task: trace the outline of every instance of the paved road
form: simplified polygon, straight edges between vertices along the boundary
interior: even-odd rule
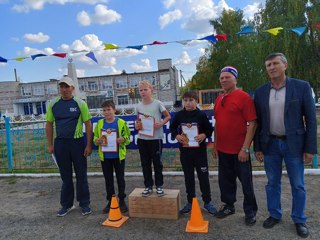
[[[217,219],[203,211],[203,218],[209,221],[209,234],[186,233],[185,228],[190,216],[182,216],[177,220],[144,219],[140,218],[131,218],[119,229],[101,226],[101,223],[108,217],[100,212],[104,205],[104,177],[89,177],[93,213],[88,216],[82,216],[78,208],[63,218],[58,218],[55,214],[59,207],[60,177],[36,178],[21,178],[13,177],[0,179],[1,202],[0,207],[0,239],[21,239],[25,240],[32,239],[108,239],[112,240],[123,239],[223,239],[260,239],[299,239],[296,234],[294,226],[290,218],[291,200],[291,194],[287,177],[283,176],[283,193],[282,203],[284,210],[284,215],[280,224],[269,230],[264,229],[261,224],[268,215],[266,209],[266,201],[264,187],[266,180],[265,176],[254,176],[254,184],[259,208],[256,225],[252,227],[245,226],[242,205],[241,187],[238,190],[239,194],[236,206],[236,214],[224,219]],[[320,196],[319,190],[320,182],[320,176],[308,175],[305,180],[308,191],[307,208],[306,212],[311,233],[309,239],[320,239],[320,226],[319,222],[320,216],[319,204]],[[165,188],[180,189],[181,193],[181,203],[185,203],[184,181],[182,176],[165,176]],[[142,177],[131,177],[126,177],[128,195],[137,187],[142,187],[143,183]],[[214,205],[220,206],[219,193],[217,182],[217,175],[212,175],[210,179]],[[204,204],[199,200],[200,206]]]

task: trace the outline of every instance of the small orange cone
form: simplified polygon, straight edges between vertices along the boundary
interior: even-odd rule
[[[115,195],[113,195],[111,200],[111,204],[108,218],[102,223],[102,225],[107,226],[115,227],[119,227],[129,218],[126,216],[122,216],[118,203],[118,201]]]
[[[195,197],[194,196],[192,203],[192,207],[190,219],[187,223],[186,228],[186,232],[193,232],[204,233],[208,233],[208,221],[204,221],[202,215],[197,198]]]

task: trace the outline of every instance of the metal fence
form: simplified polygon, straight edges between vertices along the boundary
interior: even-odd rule
[[[54,163],[50,154],[47,153],[45,130],[45,120],[43,115],[38,116],[33,116],[16,118],[12,117],[0,118],[0,172],[31,173],[35,173],[58,172],[58,168]],[[182,170],[179,158],[179,150],[176,148],[163,148],[162,160],[164,166],[164,170],[178,171]],[[137,149],[128,149],[126,160],[126,171],[141,171],[139,153]],[[97,150],[94,150],[88,160],[88,171],[101,171],[100,161]],[[217,161],[211,157],[211,148],[208,146],[208,152],[209,170],[217,170]],[[263,170],[263,164],[255,160],[252,149],[251,150],[251,157],[252,165],[254,170]],[[306,167],[318,168],[318,162],[316,154],[313,163]],[[98,113],[94,116],[101,116],[101,113]],[[121,115],[128,114],[123,112],[122,111]]]

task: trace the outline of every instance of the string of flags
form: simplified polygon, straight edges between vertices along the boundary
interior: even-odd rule
[[[218,34],[216,35],[210,35],[202,38],[189,40],[183,40],[164,42],[159,41],[155,41],[151,43],[138,45],[131,45],[124,47],[119,46],[115,44],[109,43],[104,44],[104,50],[113,50],[126,48],[129,49],[141,50],[144,46],[163,45],[173,43],[179,43],[186,46],[190,42],[196,40],[205,40],[213,44],[217,43],[219,41],[227,41],[227,34]],[[5,63],[11,60],[19,61],[20,62],[26,59],[30,58],[33,60],[40,57],[55,56],[55,57],[64,58],[69,54],[86,53],[85,56],[89,58],[98,64],[98,60],[97,60],[93,51],[83,50],[71,50],[71,53],[54,53],[50,55],[45,54],[41,53],[28,56],[21,57],[15,58],[5,58],[0,56],[0,62]],[[308,27],[303,27],[287,28],[285,29],[281,27],[271,28],[273,29],[269,29],[262,31],[272,35],[277,36],[280,32],[284,30],[288,30],[296,33],[299,37],[303,35],[307,28]],[[256,34],[257,32],[250,26],[244,26],[236,34],[240,36],[250,34]],[[320,28],[320,23],[316,23],[313,27]]]

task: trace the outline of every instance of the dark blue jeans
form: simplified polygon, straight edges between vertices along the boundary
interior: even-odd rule
[[[277,219],[281,219],[282,215],[281,202],[281,187],[282,165],[284,159],[286,167],[287,172],[290,182],[292,194],[292,210],[291,217],[294,223],[305,223],[307,218],[304,213],[306,202],[306,193],[304,185],[304,167],[303,154],[298,156],[291,154],[289,150],[286,141],[287,140],[271,139],[268,145],[267,151],[264,155],[264,164],[268,180],[266,187],[267,201],[269,215]]]
[[[82,207],[89,206],[90,202],[90,196],[87,177],[87,160],[84,156],[85,143],[83,138],[77,139],[57,139],[56,137],[54,145],[54,153],[56,157],[59,168],[62,181],[62,184],[60,200],[60,204],[64,207],[68,208],[72,206],[74,201],[74,195],[73,172],[73,167],[76,177],[76,187],[77,201],[79,201],[79,206]]]
[[[245,162],[240,162],[238,159],[238,154],[227,154],[222,152],[218,152],[219,162],[218,172],[218,176],[219,186],[221,194],[221,201],[228,205],[232,205],[236,202],[237,182],[238,177],[242,185],[242,189],[244,196],[243,207],[246,217],[252,217],[256,215],[258,209],[254,192],[252,177],[252,168],[250,159]]]

